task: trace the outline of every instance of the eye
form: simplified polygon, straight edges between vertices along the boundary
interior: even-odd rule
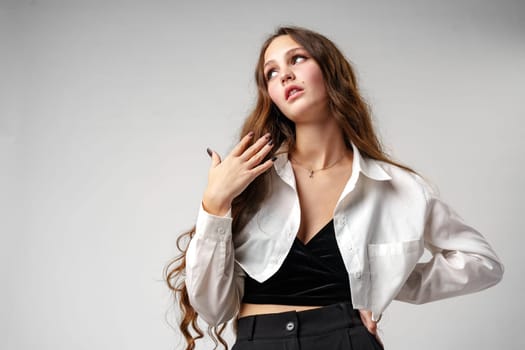
[[[267,80],[270,80],[276,76],[277,76],[277,71],[275,69],[271,69],[267,71],[265,75]]]
[[[306,60],[306,56],[302,55],[294,55],[292,58],[292,63],[295,64],[300,63]]]

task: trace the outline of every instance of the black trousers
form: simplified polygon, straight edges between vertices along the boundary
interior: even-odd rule
[[[238,318],[237,339],[232,350],[368,350],[379,350],[383,349],[376,337],[367,330],[360,318],[359,311],[352,308],[350,303],[339,303],[320,308],[297,312],[293,311],[281,313],[250,316]]]

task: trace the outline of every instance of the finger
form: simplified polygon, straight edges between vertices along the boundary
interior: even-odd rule
[[[231,155],[236,156],[240,156],[248,146],[252,139],[254,135],[254,131],[251,131],[243,137],[239,143],[235,146],[231,152]]]
[[[371,333],[375,335],[377,335],[377,324],[375,322],[371,321],[368,325],[367,327],[370,332]]]
[[[221,159],[219,155],[214,151],[213,151],[209,148],[207,148],[207,152],[210,157],[212,158],[212,162],[211,166],[214,167],[221,163]]]
[[[250,170],[250,171],[252,174],[254,179],[272,167],[274,162],[276,159],[276,157],[272,157],[274,158],[270,159],[259,165]]]
[[[370,333],[375,334],[376,334],[377,330],[377,323],[372,320],[372,314],[370,311],[366,310],[359,310],[360,312],[360,316],[363,323]]]
[[[377,333],[376,332],[375,336],[377,340],[383,349],[384,349],[384,345],[383,342]]]
[[[377,327],[376,323],[372,321],[368,321],[365,325],[369,332],[375,335],[376,335],[377,331]]]
[[[261,149],[265,145],[270,142],[271,138],[271,137],[270,133],[267,133],[260,138],[251,146],[243,152],[240,156],[241,159],[245,161],[249,160],[249,159]]]
[[[268,154],[271,150],[273,146],[273,141],[271,140],[265,145],[255,154],[247,161],[247,167],[252,168],[260,164],[263,160]]]

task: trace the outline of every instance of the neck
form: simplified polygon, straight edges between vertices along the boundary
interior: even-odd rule
[[[342,132],[335,119],[330,118],[326,121],[319,123],[296,124],[296,142],[295,147],[290,156],[298,162],[313,169],[322,169],[335,163],[348,154],[348,150],[345,144]]]

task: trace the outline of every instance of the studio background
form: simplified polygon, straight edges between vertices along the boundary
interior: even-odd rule
[[[334,41],[354,64],[364,96],[372,107],[375,124],[387,150],[396,159],[416,169],[438,185],[443,198],[469,223],[485,235],[507,268],[501,284],[479,293],[418,306],[393,301],[380,324],[386,349],[524,349],[525,343],[522,330],[524,307],[523,251],[525,242],[522,226],[524,157],[525,2],[521,1],[323,1],[120,1],[0,0],[0,275],[0,348],[5,350],[126,349],[183,349],[179,334],[168,326],[177,318],[161,274],[165,265],[176,253],[176,236],[193,225],[206,181],[210,161],[205,151],[208,146],[225,155],[235,143],[241,123],[252,107],[255,98],[254,69],[260,45],[278,24],[296,24],[319,31]],[[210,343],[202,343],[197,349],[212,349]]]

